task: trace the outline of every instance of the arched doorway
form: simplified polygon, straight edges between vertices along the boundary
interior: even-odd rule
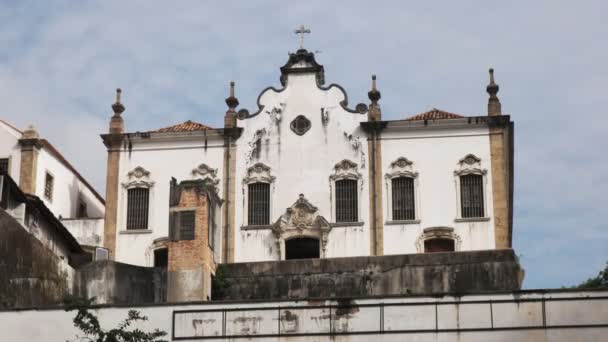
[[[424,241],[424,253],[443,252],[451,252],[455,251],[455,242],[453,239],[439,238],[431,238],[433,239],[428,239]]]
[[[320,249],[319,240],[315,238],[307,237],[297,237],[285,241],[285,260],[300,259],[312,259],[320,257]]]

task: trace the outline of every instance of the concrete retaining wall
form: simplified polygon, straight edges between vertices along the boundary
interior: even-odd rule
[[[340,298],[413,294],[464,293],[479,293],[495,291],[511,291],[520,289],[521,269],[513,250],[491,250],[448,253],[439,253],[324,259],[310,259],[283,261],[241,263],[220,265],[223,285],[222,289],[215,289],[214,299],[232,299],[236,300],[257,299],[285,299]]]

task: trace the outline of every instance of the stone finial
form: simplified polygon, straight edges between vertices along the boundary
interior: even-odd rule
[[[496,116],[501,115],[501,104],[497,94],[499,90],[499,86],[495,82],[494,73],[494,69],[490,67],[489,72],[489,76],[490,80],[486,90],[489,95],[488,106],[488,116]]]
[[[26,130],[23,131],[23,139],[38,139],[39,137],[39,135],[37,131],[33,125],[29,125]]]
[[[121,115],[125,110],[124,106],[121,102],[121,89],[117,87],[116,92],[116,98],[115,103],[111,105],[113,112],[114,110],[114,115],[111,117],[109,131],[110,134],[122,134],[124,131],[124,121]]]
[[[372,84],[371,89],[368,93],[368,98],[370,99],[371,103],[369,107],[368,113],[368,117],[369,121],[381,121],[381,112],[380,107],[378,103],[381,97],[381,93],[377,89],[376,79],[376,75],[372,75]]]
[[[236,108],[239,104],[238,100],[235,96],[235,82],[231,80],[230,84],[230,88],[229,97],[225,99],[228,109],[225,114],[224,121],[224,128],[232,128],[236,127],[236,119],[237,117]]]
[[[230,88],[229,97],[225,99],[225,101],[228,107],[230,112],[234,112],[239,103],[238,99],[235,96],[235,89],[234,91],[235,86],[235,82],[231,80],[230,84]]]
[[[119,88],[117,88],[116,91],[116,99],[114,104],[112,104],[112,108],[116,116],[117,115],[118,116],[119,115],[125,111],[125,107],[124,106],[121,102],[121,94],[122,90]]]

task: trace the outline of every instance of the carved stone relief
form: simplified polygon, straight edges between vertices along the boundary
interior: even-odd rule
[[[123,188],[129,188],[142,187],[149,188],[153,186],[154,182],[150,180],[150,172],[140,166],[138,166],[131,171],[127,173],[127,181],[122,183]]]
[[[217,175],[217,169],[214,169],[203,163],[198,166],[191,171],[191,174],[194,179],[201,179],[207,184],[212,185],[216,188],[220,181]]]
[[[298,199],[291,207],[287,208],[285,212],[273,225],[272,230],[277,240],[276,242],[280,255],[281,260],[285,260],[285,241],[297,237],[313,237],[319,239],[321,248],[320,255],[322,259],[326,255],[327,237],[332,228],[323,216],[319,215],[318,208],[314,206],[305,198],[303,194],[300,194]]]
[[[472,174],[485,175],[487,172],[487,170],[482,168],[481,159],[472,154],[469,154],[459,161],[457,168],[454,172],[455,176],[459,176],[467,174]]]
[[[431,227],[423,230],[423,233],[417,238],[416,243],[416,248],[418,253],[424,253],[424,241],[432,239],[449,239],[454,240],[454,250],[458,252],[461,248],[461,244],[462,240],[458,235],[454,233],[454,229],[450,227]]]

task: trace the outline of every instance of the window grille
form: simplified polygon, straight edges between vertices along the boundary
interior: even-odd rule
[[[195,236],[195,211],[179,211],[180,219],[179,217],[180,229],[180,240],[194,240]]]
[[[7,158],[3,158],[1,159],[0,160],[0,172],[5,174],[9,174],[9,159]]]
[[[268,225],[270,221],[270,184],[266,183],[253,183],[248,185],[248,225]]]
[[[45,180],[44,195],[48,200],[52,200],[53,192],[54,181],[54,177],[48,173],[46,173]]]
[[[460,177],[461,203],[461,214],[462,218],[484,217],[483,179],[483,176],[479,175],[464,175]]]
[[[149,194],[149,189],[145,188],[134,188],[128,190],[127,209],[127,230],[138,229],[148,229]]]
[[[415,220],[415,209],[414,186],[414,179],[409,177],[401,177],[392,179],[392,198],[393,220]]]
[[[336,206],[336,222],[358,222],[357,180],[345,179],[347,180],[339,180],[335,182]]]

